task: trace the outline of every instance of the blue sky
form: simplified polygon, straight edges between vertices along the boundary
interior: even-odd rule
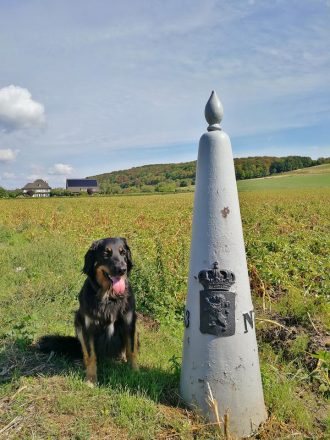
[[[224,108],[223,128],[231,137],[234,156],[299,154],[315,157],[330,156],[330,0],[217,0],[118,1],[106,0],[0,0],[0,185],[11,189],[38,177],[44,178],[53,186],[64,186],[66,177],[80,177],[149,163],[178,162],[196,159],[199,138],[207,126],[203,115],[204,107],[212,89],[216,90]]]

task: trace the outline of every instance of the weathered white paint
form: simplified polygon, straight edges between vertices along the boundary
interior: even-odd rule
[[[219,125],[224,111],[214,91],[205,109],[205,116],[209,123],[208,132],[202,135],[199,146],[194,207],[188,293],[186,307],[190,314],[189,327],[185,329],[182,367],[180,388],[183,399],[192,407],[197,407],[211,422],[216,420],[207,403],[207,382],[210,386],[214,397],[217,401],[221,418],[228,409],[230,422],[230,431],[237,436],[250,436],[267,417],[263,396],[255,331],[247,321],[245,327],[243,314],[250,313],[253,309],[251,298],[235,174],[231,145],[228,135],[221,130]],[[220,269],[232,270],[237,280],[230,290],[236,292],[235,318],[236,330],[233,336],[221,337],[200,333],[200,317],[199,292],[204,289],[198,280],[198,274],[201,270],[210,269],[215,261],[219,262]]]

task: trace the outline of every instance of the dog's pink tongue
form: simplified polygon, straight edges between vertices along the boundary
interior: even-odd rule
[[[123,294],[125,291],[125,282],[124,278],[120,277],[112,277],[112,285],[113,291],[117,294]]]

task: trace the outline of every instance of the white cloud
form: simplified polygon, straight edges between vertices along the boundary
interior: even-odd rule
[[[73,170],[73,168],[71,165],[60,163],[56,163],[58,164],[55,164],[48,170],[49,174],[56,175],[68,175],[72,174]]]
[[[38,102],[34,101],[28,89],[13,85],[11,85],[0,89],[0,125],[6,130],[25,128],[39,127],[43,125],[45,121],[45,117],[44,106]]]
[[[14,161],[16,159],[17,151],[15,151],[11,149],[0,149],[0,163],[5,163]]]

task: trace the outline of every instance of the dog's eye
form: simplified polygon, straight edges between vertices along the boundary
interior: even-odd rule
[[[120,250],[120,255],[126,255],[126,251],[123,249]]]
[[[112,254],[112,250],[111,249],[107,249],[104,253],[103,255],[104,259],[106,259],[110,258]]]

